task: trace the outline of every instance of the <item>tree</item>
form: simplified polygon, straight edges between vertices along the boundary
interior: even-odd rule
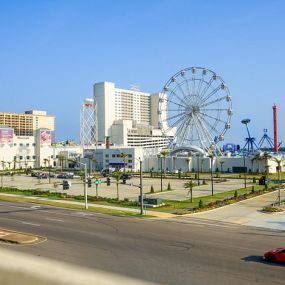
[[[6,163],[3,159],[1,162],[2,166],[2,170],[6,169],[5,168],[5,165]]]
[[[192,180],[192,179],[189,181],[184,183],[184,188],[188,188],[189,189],[188,194],[188,196],[190,192],[190,200],[192,204],[193,200],[193,190],[194,184]]]
[[[160,153],[163,158],[164,164],[163,169],[164,175],[165,177],[165,173],[166,161],[166,156],[170,153],[168,151],[164,150],[165,151],[161,151]]]
[[[93,172],[93,162],[96,162],[96,160],[95,156],[91,155],[89,157],[88,155],[89,167],[88,166],[89,174],[90,176],[91,172]]]
[[[124,173],[125,175],[125,171],[126,159],[128,156],[128,154],[126,153],[122,153],[121,152],[120,157],[123,158],[124,166]]]
[[[49,163],[49,159],[45,158],[44,160],[43,158],[44,167],[47,168],[47,163]]]
[[[256,153],[254,157],[253,156],[253,160],[256,160],[258,165],[258,169],[257,170],[259,174],[260,172],[260,162],[262,159],[262,157],[260,153]]]
[[[270,167],[268,163],[269,161],[272,157],[272,155],[270,153],[266,152],[264,152],[262,156],[262,160],[266,161],[265,162],[265,173],[266,179],[269,173],[269,169]]]
[[[61,154],[59,154],[58,157],[58,159],[60,163],[61,171],[63,171],[63,161],[65,160],[65,156]]]
[[[10,169],[12,162],[7,162],[8,166],[8,169]]]
[[[121,175],[122,174],[118,171],[116,171],[112,173],[112,177],[115,178],[116,182],[117,198],[118,202],[119,200],[119,182]]]

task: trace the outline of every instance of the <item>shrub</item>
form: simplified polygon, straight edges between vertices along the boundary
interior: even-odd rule
[[[253,177],[253,183],[256,183],[256,177]]]
[[[167,190],[170,191],[171,190],[171,186],[169,181],[168,183]]]
[[[204,178],[202,184],[205,185],[207,185],[206,180]]]
[[[154,193],[154,188],[152,184],[151,186],[150,193]]]
[[[255,187],[253,185],[251,191],[252,194],[255,193]]]
[[[202,200],[200,199],[199,203],[199,207],[200,209],[203,208],[204,204]]]
[[[234,198],[237,198],[238,197],[238,193],[236,189],[234,193]]]
[[[283,210],[279,208],[275,207],[265,207],[261,210],[264,212],[274,213],[275,212],[283,212]]]

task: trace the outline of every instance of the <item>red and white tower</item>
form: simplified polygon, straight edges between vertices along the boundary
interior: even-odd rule
[[[273,110],[273,120],[274,136],[274,153],[278,153],[278,108],[276,104],[277,103],[274,103]]]

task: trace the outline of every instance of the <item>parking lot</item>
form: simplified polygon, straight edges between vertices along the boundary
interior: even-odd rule
[[[69,190],[63,190],[63,184],[62,186],[63,179],[55,178],[51,178],[49,184],[49,179],[39,179],[35,177],[20,175],[16,175],[12,177],[8,176],[3,176],[3,186],[14,187],[21,189],[39,189],[60,192],[65,192],[74,195],[83,195],[84,191],[84,186],[81,178],[69,179],[71,186]],[[184,184],[187,180],[164,178],[162,182],[163,186],[163,190],[166,190],[169,182],[171,187],[172,191],[160,191],[161,187],[161,182],[160,178],[143,178],[143,192],[149,196],[158,197],[164,199],[170,199],[179,201],[189,199],[188,190],[184,188]],[[131,200],[137,200],[140,192],[139,186],[140,182],[139,177],[134,177],[126,181],[126,184],[122,184],[122,180],[120,180],[119,188],[120,198],[121,199],[127,198]],[[242,179],[228,179],[226,182],[214,183],[214,193],[221,192],[242,188],[244,184]],[[107,186],[106,182],[107,178],[101,178],[102,184],[98,185],[98,192],[99,196],[113,198],[117,197],[116,182],[112,177],[111,180],[111,185]],[[197,186],[193,188],[193,196],[196,197],[211,195],[211,185],[209,180],[207,185]],[[92,185],[88,190],[88,195],[96,196],[96,187],[94,179]],[[151,194],[150,193],[151,186],[153,186],[155,193]]]

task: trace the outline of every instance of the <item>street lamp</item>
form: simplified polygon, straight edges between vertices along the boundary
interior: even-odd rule
[[[200,166],[199,165],[200,156],[201,155],[197,154],[197,165],[198,171],[197,175],[198,181],[198,187],[200,184],[200,176],[199,178],[200,175],[200,171],[199,170]]]
[[[245,155],[243,150],[243,161],[244,175],[244,182],[245,190],[247,187],[246,176],[246,172],[245,159]]]
[[[140,158],[140,214],[143,215],[143,191],[142,176],[142,161]]]

